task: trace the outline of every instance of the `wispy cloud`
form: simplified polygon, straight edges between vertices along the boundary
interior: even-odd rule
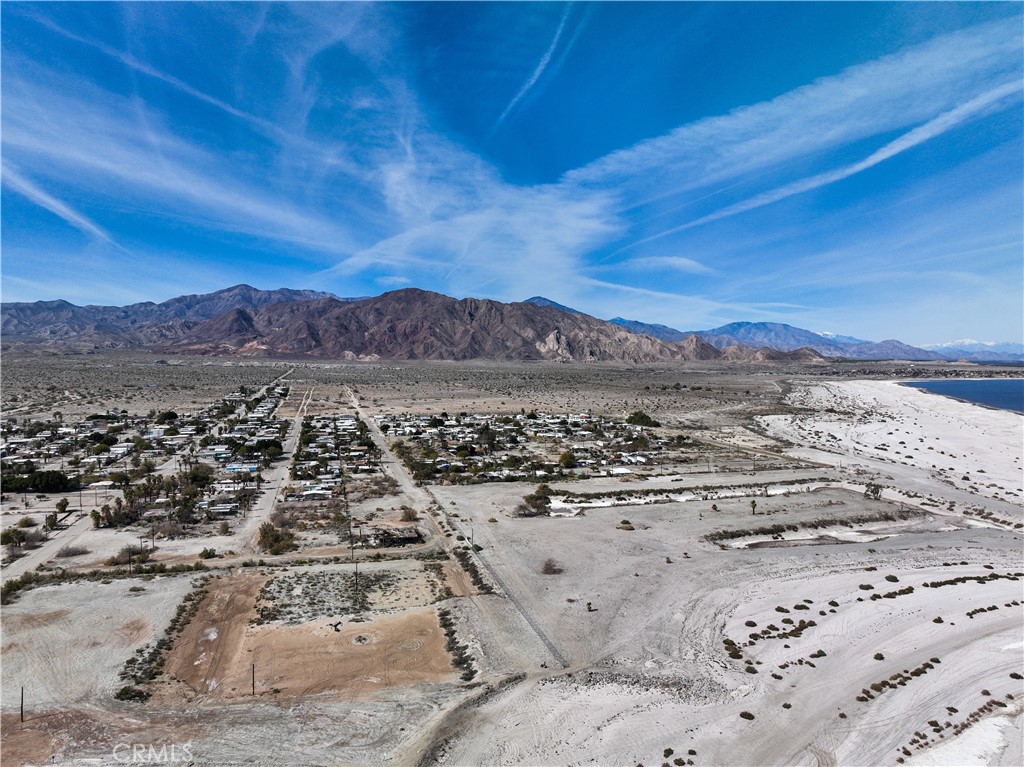
[[[59,217],[72,226],[87,234],[113,244],[113,239],[105,230],[85,216],[41,189],[5,163],[1,166],[3,184],[11,189]]]
[[[411,284],[412,280],[408,277],[396,275],[380,276],[374,280],[376,284],[388,288],[395,288],[405,286]]]
[[[561,39],[572,9],[572,5],[567,5],[563,13],[558,26],[551,42],[534,69],[531,75],[527,78],[499,116],[491,130],[492,135],[512,112],[516,108],[535,86],[547,68],[556,50]]]
[[[693,274],[715,274],[714,270],[695,260],[680,256],[650,256],[631,259],[621,266],[625,266],[643,269],[665,270]]]
[[[664,231],[632,244],[639,245],[673,234],[759,208],[845,179],[869,169],[899,154],[937,137],[967,121],[1013,100],[1018,100],[1022,96],[1020,83],[1010,82],[993,88],[978,96],[945,112],[937,117],[891,141],[862,160],[842,167],[792,182],[679,226]]]
[[[573,282],[583,267],[582,257],[591,249],[621,233],[623,225],[610,210],[611,199],[604,195],[589,195],[583,199],[571,199],[556,188],[516,189],[496,182],[486,189],[476,189],[485,198],[474,200],[470,210],[431,221],[381,241],[343,260],[324,275],[350,276],[367,271],[401,269],[403,273],[436,279],[443,278],[450,290],[463,295],[485,290],[489,295],[517,300],[541,283]]]
[[[240,109],[156,68],[128,53],[117,49],[100,41],[88,38],[70,31],[46,16],[32,14],[31,18],[48,29],[68,39],[94,48],[139,73],[156,79],[196,99],[214,107],[232,116],[247,121],[270,135],[278,135],[282,132],[277,125]]]
[[[630,202],[683,193],[755,173],[799,157],[806,157],[868,138],[922,123],[988,89],[992,81],[1005,81],[1019,75],[1020,26],[1003,22],[992,22],[937,37],[931,41],[879,59],[851,67],[835,76],[825,77],[764,102],[684,125],[669,133],[611,153],[565,175],[566,182],[588,187],[618,184],[630,197]]]
[[[108,93],[99,93],[87,83],[75,83],[63,93],[9,74],[5,79],[4,147],[7,154],[16,153],[22,166],[31,166],[37,175],[90,190],[91,194],[129,200],[141,211],[150,206],[164,216],[173,216],[214,229],[232,230],[298,244],[324,252],[342,253],[354,250],[353,236],[342,226],[317,213],[300,208],[288,199],[287,188],[278,191],[261,179],[257,169],[225,161],[221,157],[172,133],[158,114],[148,115],[141,125],[124,120],[124,115],[145,108]]]

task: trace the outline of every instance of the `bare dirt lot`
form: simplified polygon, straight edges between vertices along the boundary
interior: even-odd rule
[[[640,368],[543,365],[271,364],[234,367],[184,359],[160,368],[156,392],[189,403],[287,374],[290,414],[354,414],[352,395],[362,414],[592,412],[617,417],[641,409],[662,421],[657,434],[690,438],[700,459],[612,476],[548,478],[551,515],[523,517],[520,508],[540,481],[416,485],[380,438],[384,471],[395,479],[400,495],[359,501],[359,514],[397,515],[400,503],[415,509],[425,542],[394,551],[349,550],[319,532],[298,551],[274,557],[242,549],[231,535],[199,542],[217,547],[201,601],[186,605],[200,575],[110,578],[27,587],[2,612],[2,765],[116,763],[119,744],[174,749],[181,764],[386,764],[518,765],[1019,764],[1024,606],[1019,472],[1021,416],[1005,412],[977,418],[973,407],[868,381],[820,380],[830,371],[693,365]],[[29,361],[4,383],[4,402],[42,412],[68,406],[38,378],[46,374],[67,392],[80,379],[83,409],[115,404],[128,391],[130,408],[150,403],[136,390],[153,359],[97,355],[111,381],[85,395],[99,373],[63,371],[55,359]],[[167,637],[156,680],[139,684],[148,701],[115,700],[126,659],[148,653]],[[91,550],[89,566],[118,544],[115,533],[83,529],[75,540]],[[20,686],[26,690],[26,722],[19,720]],[[165,553],[192,560],[172,542]]]

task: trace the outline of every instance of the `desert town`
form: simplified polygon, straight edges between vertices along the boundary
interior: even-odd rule
[[[3,442],[3,765],[116,763],[115,750],[129,743],[199,764],[907,764],[1020,763],[1024,687],[1020,674],[1024,519],[1019,414],[975,407],[900,386],[892,367],[829,377],[815,367],[475,365],[252,362],[242,365],[112,354],[86,369],[48,358],[13,360],[5,367]]]

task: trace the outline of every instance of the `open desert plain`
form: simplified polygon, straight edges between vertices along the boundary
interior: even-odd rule
[[[4,494],[2,529],[48,532],[4,549],[2,625],[2,765],[154,763],[215,765],[916,765],[1020,765],[1024,705],[1021,417],[900,386],[903,378],[958,375],[956,365],[692,363],[644,366],[535,363],[396,363],[245,361],[108,353],[88,357],[5,357],[3,393],[7,444],[37,449],[45,469],[76,465],[88,482],[82,491]],[[135,450],[102,470],[80,437],[111,432]],[[281,448],[253,457],[238,445],[270,434]]]

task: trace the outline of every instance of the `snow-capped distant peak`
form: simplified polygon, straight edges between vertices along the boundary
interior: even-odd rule
[[[948,352],[954,354],[961,352],[968,352],[986,354],[1005,354],[1017,356],[1024,355],[1024,344],[1011,342],[978,341],[971,339],[962,339],[954,341],[936,344],[924,345],[920,348],[939,353]]]
[[[830,331],[816,331],[816,334],[837,344],[857,344],[870,343],[869,341],[845,335],[838,334]]]
[[[962,348],[968,346],[984,346],[988,347],[995,346],[997,342],[989,341],[979,341],[972,339],[962,339],[954,341],[925,345],[920,348],[932,349],[945,348]]]

